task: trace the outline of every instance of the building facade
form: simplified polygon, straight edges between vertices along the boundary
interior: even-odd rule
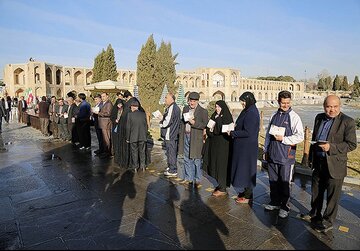
[[[193,71],[178,71],[175,83],[176,86],[183,85],[186,97],[191,91],[196,91],[200,93],[200,101],[208,101],[221,99],[232,103],[234,102],[239,103],[238,97],[244,92],[249,91],[253,93],[258,101],[271,101],[276,100],[278,93],[282,90],[287,90],[292,93],[294,99],[299,99],[303,97],[305,88],[303,82],[289,82],[262,80],[241,77],[240,70],[227,68],[199,68]],[[82,92],[89,93],[84,88],[92,83],[93,72],[91,68],[77,67],[70,67],[35,61],[29,61],[28,63],[20,64],[7,64],[4,69],[4,79],[7,94],[14,97],[25,96],[30,92],[35,96],[52,96],[63,97],[70,91]],[[117,81],[124,84],[134,87],[136,80],[136,71],[119,69]]]

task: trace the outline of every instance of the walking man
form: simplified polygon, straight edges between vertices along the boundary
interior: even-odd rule
[[[163,118],[160,122],[161,133],[161,137],[165,140],[166,154],[168,167],[164,174],[166,176],[177,176],[177,156],[178,138],[179,128],[180,130],[181,111],[175,102],[175,97],[172,93],[168,93],[165,98],[165,103],[167,107],[164,114]]]

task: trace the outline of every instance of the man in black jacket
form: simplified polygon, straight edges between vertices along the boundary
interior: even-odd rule
[[[126,141],[130,144],[131,168],[136,172],[139,167],[145,172],[146,157],[145,150],[146,152],[147,133],[148,129],[147,124],[145,112],[139,111],[139,102],[135,100],[130,103],[131,111],[128,115],[126,130]]]

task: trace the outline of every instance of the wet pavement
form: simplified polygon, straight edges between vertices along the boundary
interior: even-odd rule
[[[119,169],[112,160],[100,159],[92,154],[96,148],[96,139],[93,133],[92,151],[81,151],[69,144],[41,136],[40,132],[23,124],[11,123],[3,125],[3,132],[0,136],[0,249],[145,249],[149,250],[164,249],[360,249],[360,186],[344,185],[337,219],[333,230],[326,233],[317,233],[305,222],[297,218],[297,213],[309,211],[311,182],[308,176],[296,175],[292,188],[291,211],[287,219],[280,219],[275,212],[264,211],[263,204],[269,202],[269,183],[266,171],[259,169],[253,205],[237,205],[234,200],[235,193],[231,188],[227,197],[215,198],[211,194],[211,179],[203,178],[200,189],[189,189],[180,184],[181,180],[174,178],[165,178],[162,173],[166,165],[164,153],[160,145],[149,145],[151,163],[145,172],[135,172]]]

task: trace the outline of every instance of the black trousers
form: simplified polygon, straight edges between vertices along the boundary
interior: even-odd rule
[[[172,173],[176,173],[177,171],[177,140],[165,140],[166,154],[168,167],[170,172]]]
[[[336,217],[338,209],[338,205],[341,194],[342,185],[345,178],[338,179],[334,179],[330,176],[326,159],[314,159],[313,165],[314,169],[312,176],[312,191],[311,208],[310,214],[315,216],[319,219],[323,219],[331,223],[333,223]],[[321,214],[323,206],[324,194],[326,190],[327,198],[326,207],[324,212],[322,216]]]
[[[140,167],[141,168],[145,168],[146,164],[145,163],[145,146],[146,142],[142,141],[138,142],[130,143],[131,162],[132,166],[131,164],[132,169],[136,169]]]
[[[76,122],[77,132],[79,137],[80,147],[84,146],[85,147],[89,147],[91,146],[91,142],[90,125],[90,120],[80,120]]]

